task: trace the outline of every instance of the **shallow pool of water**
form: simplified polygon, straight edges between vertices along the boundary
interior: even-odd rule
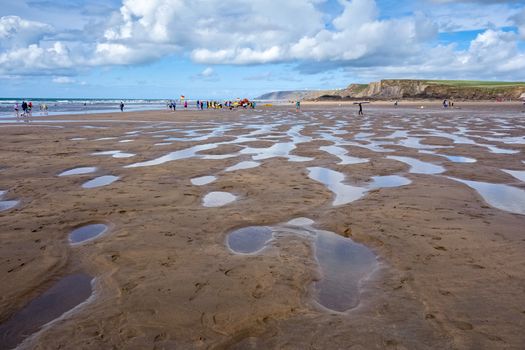
[[[61,279],[50,288],[30,302],[6,321],[0,325],[0,349],[10,349],[15,347],[21,343],[24,339],[35,333],[44,325],[60,317],[67,312],[87,300],[92,293],[92,277],[86,274],[80,273],[76,273],[65,277]]]
[[[365,278],[371,275],[377,266],[377,261],[376,257],[370,249],[363,245],[356,243],[349,238],[340,236],[332,232],[316,230],[315,253],[321,272],[321,279],[313,284],[316,296],[316,301],[324,307],[328,309],[340,312],[344,312],[355,307],[359,304],[360,284]]]
[[[0,212],[9,210],[17,206],[20,202],[20,200],[2,200],[4,201],[0,201]],[[0,190],[0,199],[8,192],[4,190]]]
[[[20,202],[19,200],[9,200],[5,201],[0,201],[0,211],[6,211],[11,209],[17,206]]]
[[[236,200],[236,196],[230,193],[226,192],[209,192],[203,199],[203,206],[208,207],[218,207],[226,205]]]
[[[357,164],[369,162],[369,160],[364,158],[360,158],[351,156],[347,156],[348,152],[345,148],[333,145],[334,146],[324,146],[320,147],[320,150],[324,151],[337,157],[341,160],[338,164],[343,165]]]
[[[201,177],[194,178],[190,180],[193,185],[198,186],[202,186],[213,182],[218,178],[214,176],[203,176]]]
[[[65,171],[57,175],[60,176],[65,176],[76,175],[92,173],[97,171],[97,168],[95,167],[78,167],[80,168],[76,168]]]
[[[442,154],[436,153],[433,151],[419,151],[420,153],[431,154],[445,158],[452,162],[459,163],[473,163],[477,162],[477,160],[473,158],[461,156],[449,155]]]
[[[490,205],[501,210],[513,213],[525,215],[525,190],[515,187],[507,185],[473,181],[449,177],[451,179],[463,183],[476,190],[485,201]]]
[[[308,168],[310,178],[323,184],[331,191],[335,194],[335,197],[332,204],[336,206],[347,204],[359,199],[364,196],[367,191],[367,188],[348,185],[343,183],[345,176],[341,173],[330,169],[319,167],[310,167]]]
[[[121,151],[116,150],[114,151],[105,151],[92,153],[92,155],[109,155],[113,157],[114,158],[129,158],[135,156],[135,154],[123,152]]]
[[[216,144],[203,144],[180,150],[169,153],[165,155],[149,161],[142,162],[131,164],[124,167],[128,168],[143,167],[160,165],[168,162],[196,157],[199,151],[207,150],[216,148],[219,146]]]
[[[70,233],[69,238],[70,243],[75,244],[83,243],[83,242],[94,239],[103,234],[108,230],[108,226],[104,224],[92,224],[80,227],[74,230]]]
[[[519,150],[506,149],[498,147],[493,145],[483,144],[478,144],[487,148],[488,148],[491,153],[500,154],[516,154],[520,152]]]
[[[225,169],[224,171],[226,172],[230,172],[240,170],[249,169],[257,167],[261,165],[261,163],[253,161],[243,161]]]
[[[441,166],[426,162],[424,162],[414,158],[398,156],[387,156],[386,158],[402,162],[411,166],[409,172],[415,174],[439,174],[444,172],[445,168]]]
[[[378,266],[378,262],[373,252],[365,246],[357,243],[348,238],[340,236],[333,232],[319,230],[313,227],[314,221],[304,217],[291,220],[283,225],[272,227],[248,227],[231,232],[227,239],[228,246],[233,252],[245,254],[254,254],[259,252],[267,246],[270,241],[291,235],[311,242],[320,271],[320,279],[313,282],[313,299],[324,308],[338,312],[345,312],[357,306],[360,300],[360,288],[363,281],[371,276]]]
[[[243,254],[254,254],[262,250],[273,237],[273,233],[270,228],[263,226],[249,226],[251,227],[246,227],[230,232],[227,237],[227,245],[229,249],[236,253]]]
[[[525,171],[515,170],[509,170],[503,169],[501,170],[509,174],[515,178],[523,182],[525,182]]]
[[[408,185],[412,181],[402,176],[396,175],[389,175],[387,176],[376,176],[372,177],[372,182],[370,185],[370,189],[385,188],[398,187]]]
[[[94,188],[95,188],[108,185],[118,180],[119,178],[118,176],[108,175],[104,175],[106,176],[101,176],[93,179],[84,183],[82,187],[87,189]]]

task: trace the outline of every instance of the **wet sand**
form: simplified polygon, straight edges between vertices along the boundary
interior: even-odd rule
[[[507,171],[525,171],[525,108],[519,104],[455,104],[462,109],[444,110],[437,103],[409,104],[394,108],[387,104],[364,105],[365,117],[357,117],[357,107],[346,104],[309,104],[298,114],[292,105],[234,111],[160,111],[35,118],[29,123],[1,123],[0,181],[1,201],[19,200],[18,205],[0,212],[0,321],[6,325],[23,307],[48,291],[62,278],[76,273],[93,277],[93,297],[26,340],[19,348],[44,349],[110,348],[125,349],[371,349],[523,349],[525,340],[525,200],[520,202],[525,183]],[[316,228],[334,233],[370,248],[376,255],[379,268],[360,282],[359,305],[344,312],[331,311],[315,303],[315,286],[322,278],[312,242],[300,235],[282,235],[256,254],[236,254],[227,247],[227,234],[243,227],[279,225],[300,217],[312,219]],[[492,206],[479,192],[457,179],[510,186],[512,204],[504,197]],[[77,245],[70,244],[71,231],[94,223],[109,226],[104,234]],[[325,168],[344,175],[344,180],[331,188],[309,176],[309,168]],[[217,207],[205,207],[203,200],[211,192],[224,192],[236,197],[234,201]],[[337,189],[344,185],[363,189],[357,199],[334,204]],[[84,183],[104,175],[119,178],[104,187],[82,188]],[[85,167],[96,167],[92,173],[58,176],[65,171]],[[376,175],[408,178],[394,185],[383,184]],[[215,175],[215,181],[194,186],[192,179]],[[13,342],[9,335],[1,334],[0,349]],[[406,158],[418,159],[418,172],[405,162]],[[467,157],[469,162],[455,162],[443,155]]]

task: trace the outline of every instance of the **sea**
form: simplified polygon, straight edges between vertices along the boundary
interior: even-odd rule
[[[120,112],[120,102],[125,103],[124,111],[164,110],[168,109],[167,105],[170,101],[166,99],[74,99],[52,98],[28,98],[24,99],[18,98],[0,98],[0,118],[4,119],[9,118],[15,118],[14,106],[17,101],[21,112],[21,105],[24,100],[33,104],[33,116],[37,116],[41,115],[40,108],[41,103],[48,105],[48,115],[77,114],[109,113],[114,112]],[[196,101],[188,100],[188,104],[189,108],[196,109]],[[182,107],[177,100],[177,108]]]

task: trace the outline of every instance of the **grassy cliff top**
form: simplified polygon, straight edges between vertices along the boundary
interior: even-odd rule
[[[458,87],[486,88],[511,87],[521,87],[525,86],[525,82],[514,82],[492,81],[487,81],[465,80],[421,80],[424,82],[429,84],[444,85]]]

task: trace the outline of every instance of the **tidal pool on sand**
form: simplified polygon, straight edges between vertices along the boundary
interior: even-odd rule
[[[15,347],[20,344],[23,340],[36,332],[44,325],[58,318],[67,312],[88,299],[92,293],[92,278],[88,275],[82,273],[78,273],[64,277],[42,294],[34,299],[0,326],[0,349],[10,349]]]
[[[3,211],[9,210],[17,206],[20,202],[19,200],[8,200],[4,201],[0,201],[0,212]],[[0,191],[0,200],[7,192],[8,191],[1,190]]]
[[[90,240],[91,240],[101,235],[107,231],[108,226],[104,224],[91,224],[84,226],[80,227],[74,230],[70,234],[69,239],[72,244],[76,244]]]
[[[228,234],[227,241],[227,245],[233,252],[243,254],[252,254],[257,252],[264,248],[267,243],[272,239],[273,234],[270,228],[262,226],[253,226],[249,227],[245,227],[234,231]]]
[[[232,231],[228,236],[226,242],[229,249],[237,254],[257,254],[267,246],[270,241],[290,235],[309,240],[313,246],[315,257],[321,273],[321,279],[313,283],[313,296],[316,302],[324,308],[338,312],[345,312],[359,305],[360,284],[375,271],[378,265],[376,257],[370,249],[347,238],[340,236],[335,233],[316,229],[312,226],[315,222],[307,218],[298,218],[279,226],[270,227],[262,226],[251,226]]]
[[[21,201],[15,200],[10,200],[8,201],[0,201],[0,212],[3,211],[9,210],[17,206],[20,202]]]
[[[322,278],[314,284],[317,302],[326,308],[334,311],[343,312],[355,307],[359,304],[359,289],[361,281],[370,275],[377,268],[377,261],[375,256],[370,249],[363,245],[356,243],[349,238],[342,237],[332,232],[316,230],[315,247],[315,254],[320,267]]]
[[[236,200],[236,196],[232,195],[231,193],[225,192],[209,192],[203,199],[203,205],[206,207],[218,207],[223,206],[232,202]]]
[[[521,170],[511,170],[503,169],[501,170],[509,174],[515,178],[523,182],[525,182],[525,171]]]
[[[366,188],[347,185],[342,183],[345,178],[344,174],[330,169],[319,167],[309,167],[308,169],[310,178],[314,180],[322,183],[336,195],[332,205],[336,206],[350,203],[363,197],[367,191]]]
[[[258,167],[261,163],[253,161],[243,161],[225,169],[225,172],[230,172],[240,170],[250,169],[253,168]]]
[[[94,188],[108,185],[118,180],[119,178],[120,177],[109,175],[105,175],[107,176],[101,176],[93,179],[87,182],[82,185],[83,188]]]
[[[424,162],[414,158],[398,156],[388,156],[385,158],[395,160],[410,165],[409,173],[420,174],[439,174],[444,172],[446,169],[441,166],[430,163]]]
[[[134,157],[135,155],[135,154],[123,152],[118,150],[114,151],[105,151],[92,153],[92,155],[109,155],[113,157],[114,158],[127,158]]]
[[[201,177],[193,178],[190,180],[193,185],[197,186],[201,186],[214,182],[217,178],[214,176],[203,176]]]
[[[507,185],[482,182],[472,181],[449,177],[451,179],[463,183],[476,190],[485,201],[490,205],[496,208],[513,213],[525,215],[525,190],[515,187]]]
[[[95,167],[78,167],[80,168],[76,168],[65,171],[57,175],[59,176],[63,176],[78,175],[92,173],[97,171],[97,168]]]
[[[370,188],[373,189],[381,188],[398,187],[407,185],[411,183],[412,182],[408,179],[404,177],[397,175],[390,175],[388,176],[376,176],[372,177],[373,182],[371,183]]]

